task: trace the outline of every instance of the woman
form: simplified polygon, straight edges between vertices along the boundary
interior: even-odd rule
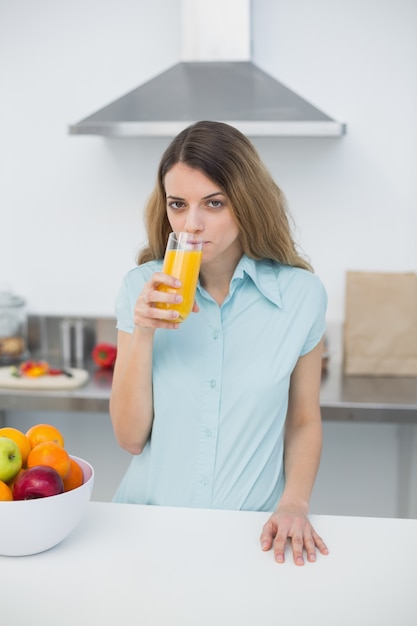
[[[252,143],[236,129],[220,122],[198,122],[180,133],[167,148],[160,163],[156,185],[145,212],[149,244],[140,254],[137,266],[126,275],[117,299],[118,350],[110,407],[115,436],[122,447],[135,455],[115,497],[115,501],[194,507],[273,511],[260,536],[262,550],[273,548],[276,562],[283,562],[286,541],[291,539],[294,562],[302,566],[305,552],[309,561],[316,560],[316,549],[326,555],[327,548],[308,520],[309,501],[319,463],[321,447],[321,420],[319,403],[322,345],[325,322],[326,295],[323,286],[306,261],[297,252],[291,233],[283,196],[260,159]],[[182,297],[157,290],[161,284],[176,288],[178,283],[160,270],[168,235],[170,231],[187,231],[203,237],[203,256],[193,314],[182,324],[176,323],[176,311],[156,307],[156,302],[174,303]]]

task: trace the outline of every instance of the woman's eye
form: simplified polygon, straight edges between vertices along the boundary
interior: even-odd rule
[[[210,200],[208,204],[211,208],[220,208],[223,206],[223,202],[220,200]]]
[[[170,209],[176,210],[180,209],[184,207],[184,203],[179,201],[173,201],[168,204],[168,205]]]

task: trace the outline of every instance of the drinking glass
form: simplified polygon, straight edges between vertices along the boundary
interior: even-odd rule
[[[163,309],[172,309],[178,311],[179,317],[172,321],[177,322],[183,322],[188,316],[193,308],[202,255],[202,248],[203,242],[201,237],[185,232],[171,232],[169,236],[165,253],[162,271],[180,280],[182,284],[180,288],[173,289],[165,285],[161,285],[157,288],[161,291],[179,294],[183,297],[182,303],[157,303],[157,307]]]

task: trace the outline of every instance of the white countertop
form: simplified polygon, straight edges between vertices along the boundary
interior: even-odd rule
[[[329,546],[330,554],[302,567],[294,566],[289,552],[284,566],[274,563],[272,552],[261,552],[258,535],[269,514],[252,512],[237,512],[130,505],[91,502],[79,527],[63,542],[48,552],[28,557],[0,557],[0,613],[2,623],[17,626],[32,624],[68,626],[134,624],[145,626],[275,626],[279,624],[325,626],[414,626],[417,622],[417,599],[415,577],[417,550],[417,520],[316,516],[311,517],[313,524]]]

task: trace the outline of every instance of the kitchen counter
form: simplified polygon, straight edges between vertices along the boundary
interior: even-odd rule
[[[323,420],[341,421],[376,421],[381,422],[404,423],[417,422],[417,378],[347,376],[343,374],[342,362],[334,361],[329,364],[328,372],[324,375],[322,380],[320,401],[322,412]]]
[[[343,421],[409,423],[417,423],[417,378],[360,377],[344,376],[342,365],[342,327],[336,324],[328,326],[327,335],[330,345],[328,371],[322,378],[321,399],[323,421]],[[116,333],[114,318],[85,318],[81,320],[84,332],[84,355],[82,364],[75,366],[87,369],[90,375],[86,385],[72,391],[19,391],[0,389],[0,413],[6,411],[57,411],[107,413],[112,381],[112,372],[97,369],[91,361],[91,348],[99,341],[116,343]],[[50,316],[31,316],[29,320],[29,346],[32,358],[47,360],[55,365],[63,365],[60,335],[60,329],[65,318]],[[78,320],[69,320],[73,325]]]
[[[417,422],[417,378],[347,377],[343,375],[341,363],[331,360],[327,374],[323,376],[321,392],[321,402],[323,421],[356,421],[401,422]],[[77,389],[68,391],[20,391],[0,389],[0,411],[24,410],[31,411],[45,410],[58,411],[84,411],[108,413],[108,408],[112,379],[111,372],[97,370],[91,362],[84,365],[89,372],[90,378],[86,385]]]
[[[83,363],[83,368],[89,372],[89,378],[86,384],[79,388],[68,390],[30,390],[0,389],[0,411],[42,411],[99,412],[108,413],[109,400],[112,381],[112,372],[108,370],[101,370],[96,368],[92,362]]]
[[[112,380],[112,372],[98,369],[92,361],[91,354],[93,348],[99,341],[116,345],[117,338],[114,318],[70,318],[58,316],[30,315],[28,321],[28,338],[29,358],[36,360],[46,360],[54,367],[74,367],[88,370],[89,378],[85,385],[76,389],[63,391],[23,390],[0,389],[0,413],[6,411],[43,411],[108,413],[108,406]],[[77,324],[82,329],[80,359],[77,359],[75,328]],[[62,331],[64,323],[68,334],[66,342],[67,349],[63,350]],[[64,355],[65,351],[69,351],[68,362]]]
[[[417,613],[414,573],[417,550],[417,520],[326,516],[311,516],[312,523],[326,541],[330,551],[328,556],[319,555],[316,563],[306,563],[304,567],[295,566],[288,550],[286,564],[275,564],[272,552],[262,552],[259,545],[259,535],[268,513],[191,509],[91,502],[78,528],[63,542],[47,552],[27,557],[0,557],[0,575],[2,582],[2,622],[19,626],[41,622],[45,626],[84,624],[107,626],[124,623],[148,626],[251,626],[275,626],[279,623],[294,626],[305,624],[328,626],[376,625],[381,626],[415,626]]]

